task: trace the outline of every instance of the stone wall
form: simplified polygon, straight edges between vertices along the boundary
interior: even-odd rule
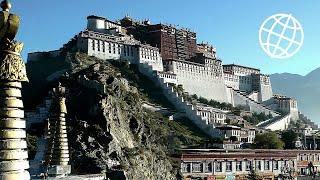
[[[165,79],[163,80],[167,83],[177,84],[177,76],[174,74],[173,74],[166,72],[157,72],[157,74],[160,78]]]
[[[260,85],[259,102],[264,102],[269,100],[273,97],[273,93],[272,89],[271,84],[266,84],[261,82]]]
[[[139,56],[137,64],[138,63],[146,63],[152,66],[154,70],[158,71],[163,72],[163,65],[162,58],[160,54],[159,49],[145,44],[141,44],[139,48],[138,47],[138,52]]]
[[[228,99],[226,91],[226,87],[223,79],[219,78],[215,78],[210,76],[199,76],[193,73],[187,72],[178,72],[177,75],[177,80],[178,84],[182,84],[184,88],[184,90],[190,94],[195,94],[199,96],[203,97],[207,99],[212,99],[221,102],[225,102],[230,103]]]
[[[186,114],[186,115],[197,127],[201,129],[207,134],[211,137],[214,137],[221,136],[220,131],[216,129],[215,128],[213,124],[209,124],[206,120],[202,119],[202,117],[198,115],[197,116],[197,111],[195,107],[192,105],[184,101],[183,97],[180,97],[168,83],[165,83],[164,79],[158,77],[156,73],[155,73],[150,65],[140,63],[139,66],[139,71],[143,74],[148,77],[158,85],[163,91],[166,97],[175,107],[178,111],[183,112]]]
[[[203,97],[207,99],[212,99],[221,102],[229,102],[227,96],[225,83],[223,75],[221,71],[216,71],[221,68],[215,66],[206,66],[202,64],[187,61],[175,60],[167,60],[165,66],[166,71],[176,74],[177,78],[177,83],[183,85],[185,91],[191,94],[195,94],[199,96]]]
[[[42,170],[42,163],[44,162],[46,153],[47,145],[47,139],[43,137],[39,137],[37,141],[37,151],[34,159],[30,161],[30,169],[29,169],[31,177],[32,176],[36,176],[40,174]]]
[[[259,98],[259,92],[253,91],[248,95],[249,98],[257,102],[258,102]]]
[[[271,114],[273,116],[278,116],[281,114],[275,111],[274,111],[263,104],[260,103],[255,101],[248,97],[244,94],[237,90],[233,90],[232,88],[229,88],[230,93],[233,98],[233,105],[236,106],[243,106],[250,107],[250,111],[258,113],[263,113],[267,115]]]
[[[52,58],[54,58],[60,56],[61,50],[53,50],[55,51],[42,52],[38,52],[28,53],[28,57],[27,60],[31,62],[40,61],[40,60],[44,60],[49,57]]]
[[[45,97],[43,103],[37,106],[36,109],[37,110],[29,110],[31,111],[26,110],[25,114],[25,118],[27,123],[27,129],[29,129],[31,125],[31,124],[38,123],[43,123],[46,118],[48,118],[49,112],[49,111],[51,104],[52,100],[51,99],[51,95],[47,95],[49,96]]]
[[[234,89],[240,89],[239,76],[235,76],[234,74],[226,73],[224,73],[225,84],[229,87],[232,87]]]
[[[266,129],[269,129],[273,131],[282,130],[286,130],[288,127],[291,121],[291,116],[292,115],[288,114],[284,116],[278,116],[260,123],[257,125],[258,127]]]

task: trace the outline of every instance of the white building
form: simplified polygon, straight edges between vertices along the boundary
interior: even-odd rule
[[[289,113],[290,114],[292,119],[295,120],[299,119],[299,113],[297,100],[296,100],[293,98],[288,97],[280,95],[274,95],[274,100],[278,106],[277,107],[279,110],[285,113]]]
[[[267,115],[279,116],[278,109],[290,114],[292,119],[298,119],[298,115],[297,102],[291,99],[290,100],[274,98],[269,76],[261,74],[259,69],[252,68],[234,64],[228,65],[222,65],[222,61],[216,57],[216,49],[211,45],[202,43],[197,45],[197,52],[195,56],[190,59],[166,59],[163,61],[158,48],[147,44],[144,44],[127,33],[128,29],[121,26],[118,22],[112,21],[102,17],[94,16],[88,16],[87,28],[72,39],[59,50],[48,52],[50,56],[58,56],[70,50],[79,51],[98,58],[105,60],[109,59],[125,61],[134,64],[142,64],[153,68],[148,73],[153,74],[156,70],[156,75],[162,79],[166,83],[171,83],[183,86],[184,90],[190,94],[194,94],[208,99],[231,104],[234,106],[245,106],[253,112],[264,113]],[[220,117],[211,116],[212,112],[205,112],[207,113],[203,116],[214,123],[224,123],[224,117]],[[28,61],[36,61],[48,55],[44,53],[30,53],[28,56]],[[282,127],[287,127],[288,121],[281,121],[281,117],[278,121]],[[278,126],[276,123],[272,125]]]
[[[182,84],[186,92],[190,94],[196,94],[200,96],[222,102],[229,102],[229,101],[223,76],[221,61],[216,59],[203,58],[204,63],[194,62],[182,60],[170,59],[164,61],[164,67],[165,71],[167,71],[177,75],[177,83]]]
[[[297,163],[298,161],[297,156],[300,152],[288,152],[280,150],[230,150],[226,151],[214,149],[202,149],[188,150],[182,150],[181,159],[181,172],[184,179],[245,179],[252,169],[253,170],[264,179],[275,179],[282,175],[287,176],[292,175],[295,180],[297,177],[295,172],[299,172]]]
[[[117,36],[91,31],[83,31],[78,35],[77,40],[77,46],[80,51],[86,53],[90,56],[94,56],[103,59],[110,59],[128,61],[133,64],[142,63],[146,63],[152,66],[155,70],[159,71],[163,71],[162,59],[158,48],[146,44],[142,44],[138,41],[129,36]]]
[[[235,137],[237,140],[238,141],[242,143],[252,143],[254,142],[255,134],[255,129],[253,128],[242,128],[237,126],[229,125],[226,125],[222,126],[218,126],[215,128],[219,129],[224,136],[224,138],[230,139],[231,137]]]
[[[221,125],[226,124],[226,112],[223,111],[219,109],[208,106],[206,106],[202,104],[198,104],[196,105],[197,109],[197,115],[200,115],[203,119],[207,120],[208,123],[216,125]]]
[[[253,99],[258,102],[263,102],[268,100],[272,98],[273,94],[272,90],[269,76],[261,74],[259,69],[238,65],[232,64],[228,64],[230,65],[223,65],[224,76],[225,80],[227,86],[231,87],[236,90],[241,90],[239,91],[246,92],[249,96],[253,92],[257,92],[256,97],[252,96],[252,100]]]
[[[315,130],[314,130],[310,127],[307,127],[303,128],[293,128],[292,130],[296,133],[303,136],[308,136],[317,135],[315,134],[319,131]]]

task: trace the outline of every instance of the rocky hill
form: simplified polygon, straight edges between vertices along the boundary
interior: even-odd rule
[[[177,179],[179,175],[179,164],[170,156],[183,145],[198,145],[208,137],[198,132],[186,118],[180,121],[169,121],[167,117],[161,114],[147,110],[141,105],[145,102],[154,103],[170,108],[172,107],[166,100],[161,98],[161,91],[135,70],[134,66],[114,61],[104,61],[78,53],[69,53],[64,57],[59,58],[27,63],[31,83],[24,90],[25,100],[36,99],[27,105],[30,108],[34,107],[41,98],[59,81],[68,88],[67,99],[68,114],[67,118],[71,157],[71,163],[74,174],[82,174],[106,172],[110,179]]]
[[[316,95],[320,93],[320,67],[311,72],[305,76],[294,74],[286,73],[278,74],[274,74],[270,76],[274,92],[275,93],[285,94],[291,97],[295,97],[298,101],[299,110],[301,111],[314,121],[317,123],[320,123],[319,116],[320,118],[320,113],[319,109],[320,103],[320,97]]]

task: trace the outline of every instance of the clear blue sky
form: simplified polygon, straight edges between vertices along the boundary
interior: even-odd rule
[[[134,18],[141,19],[149,18],[154,23],[165,22],[170,24],[174,24],[189,28],[197,32],[198,42],[205,41],[214,45],[217,49],[218,56],[222,59],[224,64],[233,63],[245,65],[260,68],[265,74],[287,72],[304,75],[316,68],[320,66],[320,25],[319,21],[320,13],[320,1],[314,0],[302,1],[304,0],[263,0],[189,0],[53,0],[12,0],[13,6],[12,11],[18,14],[22,17],[22,23],[17,39],[25,43],[25,48],[23,54],[25,59],[28,52],[53,50],[59,48],[77,33],[86,27],[86,16],[92,14],[106,17],[112,19],[118,19],[127,14]],[[278,60],[270,59],[262,50],[259,45],[258,36],[259,27],[265,18],[277,13],[290,13],[299,20],[304,29],[305,35],[305,40],[300,52],[291,58],[284,60]]]

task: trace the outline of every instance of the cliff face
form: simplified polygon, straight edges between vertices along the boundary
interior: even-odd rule
[[[28,63],[28,73],[31,82],[24,92],[24,101],[32,99],[43,99],[48,90],[55,86],[58,80],[67,88],[66,102],[68,111],[67,120],[70,156],[70,162],[72,166],[72,174],[106,173],[109,179],[132,179],[136,180],[145,179],[151,180],[156,179],[162,180],[179,179],[179,163],[169,156],[179,148],[188,146],[197,146],[208,137],[194,126],[189,120],[185,119],[170,121],[164,115],[142,108],[143,103],[154,103],[172,109],[173,107],[164,96],[160,88],[156,86],[147,78],[140,74],[135,66],[130,66],[124,62],[108,60],[102,60],[79,53],[68,53],[65,57],[46,59]],[[29,107],[37,106],[37,102],[31,101]]]
[[[69,89],[67,105],[69,110],[68,115],[70,122],[69,138],[72,157],[71,160],[75,173],[98,173],[106,171],[110,179],[176,179],[174,170],[168,157],[165,143],[169,136],[169,130],[163,126],[164,119],[161,119],[151,112],[147,112],[142,107],[140,95],[135,87],[130,86],[127,80],[123,78],[110,64],[100,61],[89,61],[78,56],[76,59],[70,58],[73,68],[68,78],[64,78],[64,82]],[[97,86],[97,90],[93,84],[101,84],[105,86],[103,93],[96,91],[102,86]],[[78,82],[80,77],[85,77],[85,81]],[[85,66],[84,62],[88,62]]]

